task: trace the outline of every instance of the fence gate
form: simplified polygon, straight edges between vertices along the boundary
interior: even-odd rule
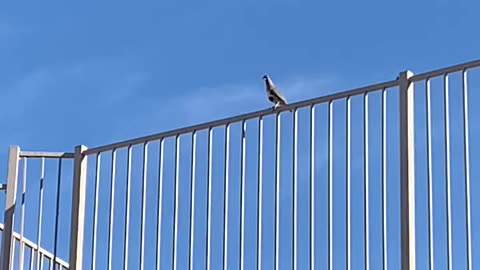
[[[67,257],[69,249],[72,183],[73,153],[41,152],[29,152],[21,151],[19,147],[13,145],[9,150],[7,183],[1,186],[6,191],[4,222],[0,226],[2,232],[1,269],[68,269]]]

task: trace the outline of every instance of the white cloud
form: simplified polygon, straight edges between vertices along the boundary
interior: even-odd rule
[[[47,67],[33,71],[25,76],[20,80],[10,85],[2,85],[1,87],[5,90],[0,93],[0,105],[2,109],[0,113],[0,120],[7,112],[15,111],[15,115],[7,115],[19,117],[21,112],[29,109],[29,105],[36,104],[43,104],[49,106],[55,105],[61,107],[66,100],[73,101],[78,105],[93,105],[107,107],[127,101],[135,92],[150,77],[146,73],[119,66],[114,63],[90,62],[84,62],[68,66],[59,66]]]
[[[50,72],[46,70],[38,70],[29,74],[19,81],[10,86],[3,86],[4,90],[0,92],[0,121],[4,121],[8,118],[14,119],[19,117],[24,111],[28,110],[29,106],[39,97],[41,93],[50,82],[51,78]]]
[[[145,132],[153,133],[219,119],[240,114],[261,110],[273,106],[267,100],[263,82],[261,80],[255,84],[228,84],[210,87],[200,87],[197,89],[185,89],[178,94],[167,99],[151,100],[144,100],[140,102],[126,114],[121,116],[122,121],[128,121],[131,131],[127,134],[130,136],[136,136],[145,135]],[[333,80],[320,79],[316,76],[312,78],[295,78],[276,81],[277,86],[287,98],[289,102],[293,102],[322,95],[325,89]],[[131,100],[124,101],[132,104]],[[135,131],[142,130],[141,134]]]
[[[272,106],[266,98],[263,81],[259,80],[249,84],[230,83],[217,86],[207,86],[190,89],[183,89],[170,96],[153,95],[143,91],[156,86],[150,82],[150,74],[135,69],[121,60],[115,63],[96,61],[85,61],[67,66],[54,66],[34,71],[15,83],[1,87],[7,90],[0,93],[0,124],[16,123],[16,132],[28,133],[39,144],[46,143],[41,140],[53,140],[43,136],[47,134],[67,134],[68,130],[79,125],[88,126],[87,130],[75,133],[78,138],[64,138],[64,144],[73,142],[98,145],[150,134],[264,109]],[[287,98],[289,103],[325,94],[324,89],[331,84],[332,80],[326,80],[318,76],[274,79],[277,86]],[[42,126],[48,131],[27,132],[33,120],[37,127]],[[89,114],[83,114],[80,110],[87,110]]]
[[[117,114],[121,114],[124,107],[129,105],[128,102],[149,78],[149,74],[129,67],[128,63],[84,62],[68,66],[50,66],[30,72],[21,79],[11,83],[0,82],[0,112],[0,125],[8,128],[8,132],[0,133],[0,140],[5,144],[26,144],[30,147],[42,147],[54,145],[59,148],[70,147],[74,144],[105,141],[103,137],[110,136],[109,132],[116,132],[110,120]]]

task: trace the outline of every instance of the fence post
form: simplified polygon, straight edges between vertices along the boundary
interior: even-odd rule
[[[401,226],[401,270],[411,270],[415,269],[415,181],[414,158],[414,87],[413,82],[408,81],[413,75],[412,71],[408,71],[401,72],[399,77],[400,99],[400,168]]]
[[[75,147],[74,158],[74,170],[73,174],[72,197],[71,226],[69,264],[69,270],[82,270],[83,254],[84,228],[85,205],[86,185],[87,159],[83,152],[88,148],[82,145]]]
[[[18,146],[10,146],[9,150],[8,169],[6,197],[4,219],[4,228],[2,240],[1,265],[1,270],[6,270],[10,269],[12,244],[12,234],[15,208],[17,189],[18,170],[18,166],[20,150]]]

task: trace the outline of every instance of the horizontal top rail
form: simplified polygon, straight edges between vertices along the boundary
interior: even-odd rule
[[[116,143],[106,145],[87,149],[83,154],[88,155],[126,147],[130,145],[134,145],[148,142],[197,131],[225,125],[237,122],[279,113],[286,111],[297,109],[301,107],[310,106],[326,102],[329,102],[340,99],[393,87],[398,86],[398,80],[394,80],[385,82],[358,88],[347,91],[332,94],[320,97],[310,99],[281,106],[274,110],[271,108],[259,111],[244,114],[213,121],[187,127],[159,133],[151,135],[123,141]]]
[[[74,154],[73,153],[63,152],[39,152],[25,151],[21,151],[19,155],[22,158],[65,158],[72,159],[74,158]]]
[[[409,80],[413,82],[418,81],[419,81],[446,74],[461,71],[467,69],[478,67],[480,66],[480,60],[476,60],[472,61],[456,65],[444,68],[438,69],[433,71],[427,72],[412,76]]]

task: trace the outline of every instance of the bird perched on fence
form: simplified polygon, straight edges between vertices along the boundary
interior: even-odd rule
[[[275,86],[271,79],[268,75],[264,75],[263,78],[265,80],[267,96],[268,96],[268,100],[274,104],[274,109],[275,109],[280,105],[285,105],[287,104],[287,100],[283,97]]]

